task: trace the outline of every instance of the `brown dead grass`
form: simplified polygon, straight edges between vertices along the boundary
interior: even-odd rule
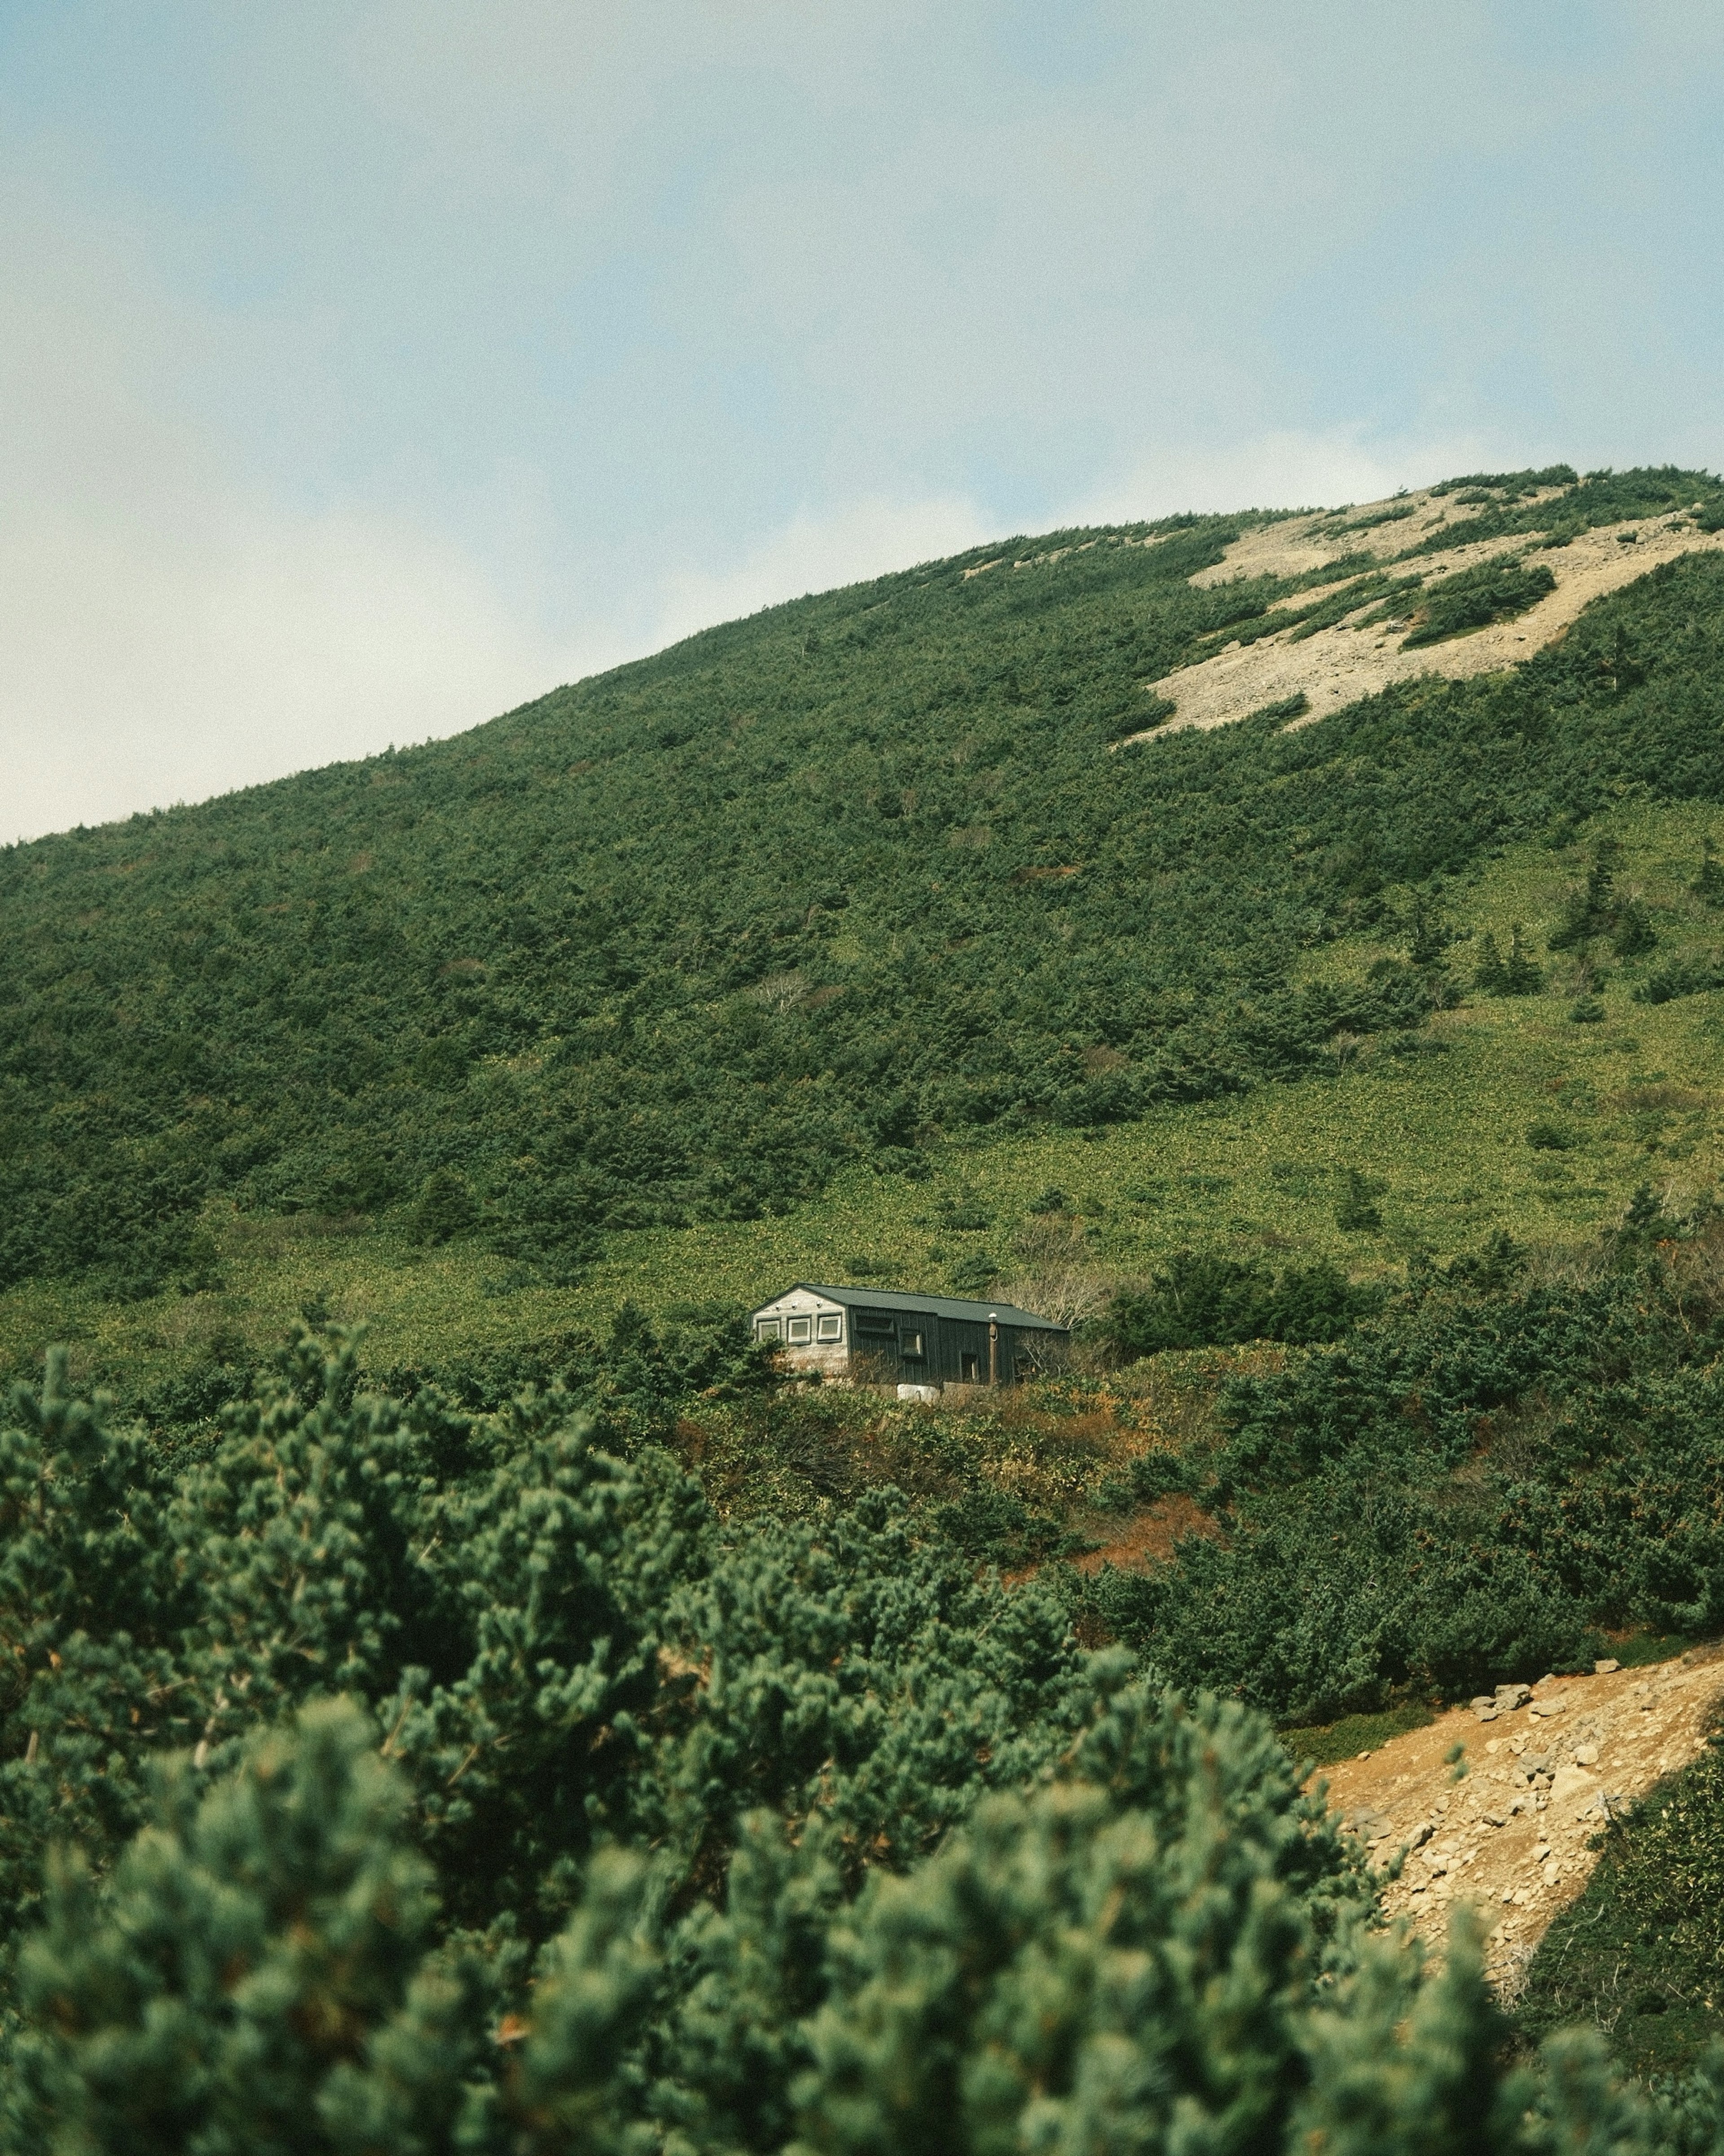
[[[1090,1575],[1111,1564],[1122,1569],[1142,1568],[1171,1559],[1178,1539],[1193,1534],[1219,1540],[1222,1532],[1218,1523],[1185,1494],[1173,1492],[1127,1520],[1111,1540],[1075,1560],[1076,1569]]]

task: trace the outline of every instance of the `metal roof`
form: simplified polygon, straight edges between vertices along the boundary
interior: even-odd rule
[[[756,1315],[797,1290],[804,1290],[847,1307],[861,1307],[936,1315],[947,1319],[986,1323],[991,1318],[1015,1327],[1067,1332],[1068,1327],[1008,1303],[974,1301],[929,1295],[919,1295],[854,1286],[835,1286],[799,1281],[757,1309]]]

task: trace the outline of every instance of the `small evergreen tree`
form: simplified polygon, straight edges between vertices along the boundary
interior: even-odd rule
[[[1345,1171],[1343,1190],[1334,1211],[1337,1224],[1345,1232],[1373,1232],[1382,1228],[1382,1214],[1376,1200],[1387,1188],[1387,1184],[1353,1167]]]
[[[1598,842],[1585,886],[1570,894],[1557,927],[1547,941],[1552,952],[1572,950],[1609,932],[1616,916],[1615,874],[1622,850],[1619,841],[1607,838]]]
[[[1451,938],[1437,910],[1420,894],[1414,895],[1408,914],[1407,927],[1408,963],[1422,969],[1437,965]]]
[[[1479,954],[1474,970],[1473,984],[1481,993],[1498,997],[1506,993],[1507,972],[1493,933],[1485,931],[1480,938]]]
[[[1628,958],[1643,954],[1656,947],[1658,938],[1644,904],[1636,899],[1624,903],[1617,911],[1613,927],[1612,950],[1617,957]]]
[[[433,1172],[423,1184],[411,1215],[410,1231],[415,1241],[434,1245],[451,1240],[469,1230],[477,1218],[477,1206],[470,1186],[456,1171],[444,1168]]]
[[[1724,865],[1720,862],[1712,838],[1708,834],[1703,839],[1701,864],[1689,886],[1691,891],[1710,907],[1724,906]]]
[[[1511,925],[1510,952],[1503,963],[1503,983],[1501,993],[1510,997],[1537,993],[1543,985],[1543,970],[1528,957],[1523,947],[1521,926],[1517,922]]]
[[[1631,1255],[1639,1253],[1673,1230],[1675,1224],[1664,1209],[1661,1199],[1650,1183],[1644,1181],[1635,1188],[1616,1234],[1618,1245]]]

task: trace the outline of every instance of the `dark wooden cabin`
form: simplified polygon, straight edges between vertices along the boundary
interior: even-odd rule
[[[926,1385],[1013,1383],[1033,1374],[1046,1363],[1051,1350],[1069,1342],[1069,1327],[1008,1303],[799,1282],[752,1313],[755,1337],[777,1342],[788,1365],[851,1383]]]

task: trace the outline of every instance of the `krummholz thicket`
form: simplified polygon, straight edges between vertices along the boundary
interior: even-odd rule
[[[124,1306],[172,1360],[176,1311],[222,1301],[213,1222],[364,1218],[417,1262],[480,1250],[546,1292],[582,1280],[620,1235],[782,1214],[868,1165],[914,1188],[972,1145],[1120,1127],[1341,1071],[1363,1041],[1415,1062],[1451,1018],[1597,1034],[1600,1011],[1701,1011],[1724,980],[1713,843],[1694,842],[1676,906],[1647,902],[1614,834],[1624,803],[1696,815],[1724,798],[1724,558],[1679,558],[1590,607],[1559,640],[1501,673],[1408,680],[1308,726],[1290,701],[1215,731],[1158,737],[1147,685],[1215,651],[1410,604],[1419,560],[1193,585],[1257,515],[1022,539],[761,614],[544,699],[464,737],[0,853],[11,961],[0,996],[0,1294],[63,1293],[84,1335],[45,1353],[0,1411],[0,2150],[495,2156],[904,2156],[1119,2151],[1724,2153],[1724,1970],[1716,1761],[1685,1769],[1606,1851],[1598,1887],[1628,1958],[1667,1936],[1691,1964],[1694,2039],[1664,2082],[1629,2079],[1598,2033],[1609,1971],[1536,1963],[1522,2019],[1490,1992],[1465,1917],[1435,1967],[1383,1925],[1367,1856],[1307,1781],[1290,1728],[1461,1700],[1483,1686],[1724,1633],[1724,1225],[1712,1194],[1660,1171],[1711,1110],[1665,1073],[1644,1073],[1615,1109],[1648,1168],[1603,1228],[1537,1249],[1501,1227],[1439,1258],[1401,1230],[1395,1181],[1363,1158],[1321,1183],[1340,1259],[1216,1219],[1085,1304],[1074,1367],[963,1410],[793,1386],[731,1307],[643,1312],[390,1363],[322,1306],[108,1394],[82,1382]],[[1492,550],[1678,509],[1724,527],[1724,488],[1704,474],[1556,469],[1453,482]],[[1455,949],[1452,894],[1513,846],[1566,850],[1582,864],[1561,906]],[[1495,554],[1418,598],[1419,648],[1517,619],[1551,588],[1547,569]],[[1562,1070],[1511,1142],[1548,1182],[1600,1140]],[[1017,1224],[1050,1268],[1087,1247],[1069,1191],[1049,1187]],[[939,1202],[956,1237],[1011,1227],[982,1178]]]

